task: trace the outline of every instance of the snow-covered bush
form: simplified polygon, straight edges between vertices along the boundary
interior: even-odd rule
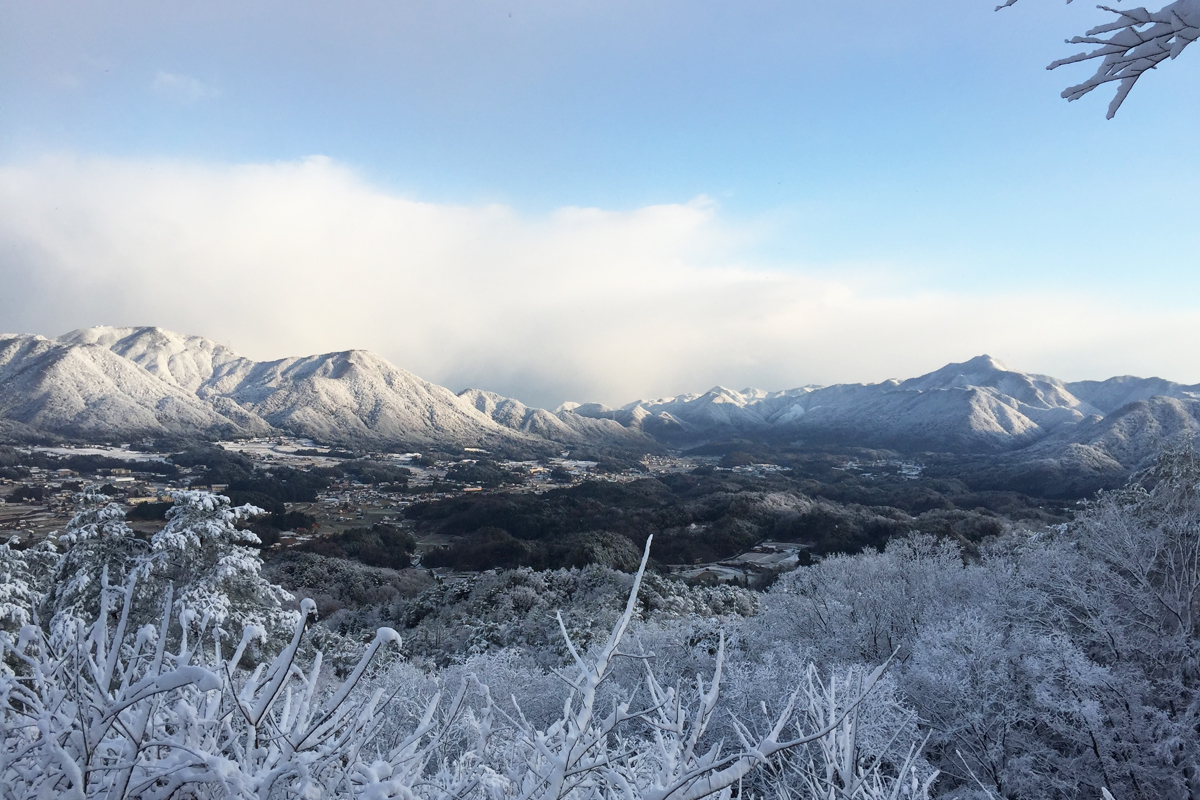
[[[399,637],[391,629],[381,628],[350,676],[338,686],[323,679],[321,655],[302,665],[297,653],[316,608],[307,600],[290,642],[271,660],[249,670],[242,665],[248,644],[264,631],[248,625],[231,653],[211,614],[179,613],[178,648],[168,648],[175,604],[168,590],[159,626],[132,627],[130,618],[139,575],[116,588],[103,579],[98,618],[66,646],[27,624],[16,639],[0,634],[0,647],[20,665],[14,674],[0,676],[0,784],[6,797],[207,798],[323,797],[566,800],[696,800],[715,795],[727,799],[745,778],[792,750],[800,755],[788,767],[815,796],[856,800],[926,796],[931,776],[914,771],[915,758],[894,763],[860,750],[858,730],[863,697],[878,685],[886,665],[823,682],[809,669],[791,694],[781,689],[778,708],[755,723],[733,722],[739,744],[709,743],[704,734],[718,712],[725,642],[719,640],[711,681],[696,677],[696,696],[662,682],[647,668],[643,701],[627,695],[602,706],[600,689],[619,660],[645,661],[645,655],[624,650],[649,552],[649,544],[625,607],[605,642],[585,655],[559,624],[576,669],[557,675],[566,685],[559,716],[547,725],[532,724],[517,705],[503,712],[479,678],[469,676],[447,703],[434,691],[420,716],[399,728],[388,708],[400,692],[422,682],[412,671],[394,686],[368,686],[364,677],[376,653]]]
[[[862,692],[875,675],[862,668],[846,670],[823,681],[814,665],[805,667],[799,729],[815,729],[839,720],[830,733],[782,755],[771,785],[779,798],[821,798],[833,796],[843,800],[873,800],[884,798],[926,798],[939,773],[922,757],[916,715],[897,696],[894,682],[882,681],[868,697]]]
[[[225,656],[221,636],[207,616],[194,620],[191,610],[179,615],[179,650],[167,652],[171,597],[168,591],[160,626],[133,629],[129,621],[137,584],[136,574],[120,589],[104,583],[99,617],[71,643],[54,642],[35,626],[25,626],[17,640],[0,637],[0,646],[20,664],[16,673],[0,679],[0,714],[3,718],[0,781],[7,797],[124,798],[312,796],[314,790],[333,790],[346,776],[347,759],[364,740],[371,705],[356,707],[344,702],[378,647],[397,637],[382,629],[357,671],[324,703],[319,656],[305,673],[294,660],[308,619],[298,623],[291,642],[269,665],[261,664],[249,674],[238,670],[248,642],[264,632],[249,626],[231,654]]]

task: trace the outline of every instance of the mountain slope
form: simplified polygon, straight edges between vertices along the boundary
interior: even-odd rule
[[[233,385],[223,385],[224,396],[253,411],[279,429],[321,440],[368,443],[375,441],[486,447],[537,443],[537,439],[503,427],[446,388],[422,380],[366,351],[348,351],[256,364]]]
[[[570,445],[588,445],[637,450],[647,452],[659,449],[659,443],[637,427],[623,425],[613,419],[595,418],[581,415],[570,409],[562,408],[555,412],[526,406],[517,400],[483,390],[469,389],[460,393],[459,397],[496,422],[510,429],[548,440]]]
[[[1102,413],[1107,414],[1131,403],[1158,397],[1171,397],[1181,399],[1200,399],[1200,385],[1184,385],[1158,378],[1139,378],[1131,376],[1121,376],[1102,381],[1082,381],[1065,384],[1071,393],[1089,403]]]
[[[1064,425],[1072,425],[1096,413],[1096,408],[1074,396],[1060,380],[1016,372],[986,355],[904,381],[812,387],[775,392],[747,389],[739,392],[718,386],[705,393],[630,403],[617,411],[594,405],[575,408],[578,414],[615,419],[628,426],[645,428],[644,420],[665,415],[679,427],[672,435],[676,440],[698,442],[724,436],[765,436],[910,449],[996,452],[1026,446]]]
[[[1193,440],[1200,435],[1200,400],[1157,396],[1129,403],[1104,417],[1092,416],[1075,426],[1066,427],[1030,447],[1003,454],[986,462],[971,464],[972,481],[981,488],[1002,488],[1050,497],[1083,497],[1102,489],[1121,487],[1132,472],[1150,465],[1165,444]]]
[[[269,432],[269,427],[249,416],[236,421],[189,392],[165,382],[103,346],[92,344],[67,344],[37,336],[0,336],[0,417],[32,430],[62,435],[106,438],[206,432],[220,436],[258,435]]]
[[[58,338],[59,342],[66,344],[101,346],[134,363],[164,381],[192,393],[205,395],[209,385],[218,382],[223,375],[248,371],[255,364],[226,347],[204,337],[179,334],[156,327],[131,327],[121,328],[103,326],[73,331]]]
[[[1200,434],[1200,400],[1165,396],[1155,396],[1148,399],[1131,402],[1102,418],[1066,432],[1063,438],[1070,442],[1102,452],[1127,470],[1144,467],[1165,442],[1194,438]],[[1056,441],[1047,442],[1048,449],[1054,446]]]

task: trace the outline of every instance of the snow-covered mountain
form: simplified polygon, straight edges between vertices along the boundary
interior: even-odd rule
[[[461,398],[496,422],[514,431],[564,444],[653,449],[656,442],[639,428],[622,424],[611,419],[583,416],[565,407],[554,412],[526,406],[517,400],[484,390],[468,389],[459,394]]]
[[[229,407],[229,415],[185,389],[165,381],[103,345],[55,340],[29,335],[0,335],[0,418],[31,431],[86,438],[134,437],[203,432],[215,436],[242,436],[269,433],[270,427],[251,413]]]
[[[1158,378],[1139,378],[1131,376],[1121,376],[1102,381],[1082,381],[1065,384],[1066,388],[1074,395],[1090,404],[1101,412],[1107,414],[1129,404],[1157,397],[1168,397],[1186,400],[1200,400],[1200,384],[1187,386]]]
[[[105,347],[169,385],[191,393],[225,415],[241,414],[259,421],[259,426],[335,442],[392,442],[478,446],[515,442],[523,438],[478,412],[448,389],[424,381],[370,352],[355,350],[266,362],[255,362],[203,337],[182,335],[157,328],[99,328],[74,331],[58,339],[62,343]]]
[[[957,364],[952,364],[917,378],[862,387],[833,387],[809,393],[803,400],[805,413],[794,415],[794,425],[799,432],[821,431],[823,436],[867,438],[888,446],[959,451],[1003,451],[1027,445],[1064,426],[1071,426],[1097,413],[1095,408],[1074,396],[1056,379],[1014,371],[987,355]]]
[[[29,431],[85,439],[108,439],[174,434],[214,437],[265,435],[281,431],[333,443],[494,447],[509,450],[549,445],[546,438],[502,426],[448,389],[426,382],[369,352],[351,351],[257,363],[203,337],[181,335],[154,327],[124,328],[101,327],[75,331],[56,339],[17,335],[0,337],[0,419],[25,439]]]
[[[1132,377],[1070,383],[1014,370],[985,355],[906,380],[770,391],[716,387],[704,393],[637,401],[618,408],[570,402],[551,412],[478,388],[455,393],[398,368],[371,352],[355,350],[258,363],[210,340],[154,328],[97,328],[74,331],[54,340],[34,335],[0,335],[0,439],[11,441],[49,435],[85,439],[117,439],[174,434],[208,437],[253,436],[284,432],[332,443],[486,448],[509,452],[591,446],[645,452],[667,445],[688,446],[724,439],[765,439],[779,443],[835,444],[947,453],[997,455],[997,469],[1048,475],[1102,476],[1125,472],[1143,462],[1165,440],[1200,433],[1200,387]]]
[[[787,437],[809,441],[836,441],[908,449],[993,452],[1029,445],[1063,426],[1069,426],[1100,413],[1096,407],[1072,394],[1060,380],[1017,372],[986,355],[904,381],[812,387],[773,392],[751,389],[737,391],[718,386],[705,393],[638,401],[614,410],[594,404],[574,406],[575,414],[618,421],[627,426],[645,428],[648,420],[658,426],[657,433],[681,443],[738,435]]]

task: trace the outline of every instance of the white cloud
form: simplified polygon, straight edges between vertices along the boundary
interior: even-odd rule
[[[1128,372],[1200,380],[1189,346],[1200,333],[1200,314],[1124,308],[1118,298],[1043,295],[1023,286],[985,297],[903,288],[901,273],[876,281],[866,270],[847,270],[843,276],[754,265],[741,256],[748,233],[725,220],[708,199],[620,212],[570,207],[532,217],[503,206],[453,206],[420,202],[373,188],[351,170],[320,157],[297,163],[221,166],[159,161],[48,158],[0,170],[0,329],[57,334],[80,326],[153,324],[217,339],[254,358],[271,358],[355,347],[372,349],[422,376],[457,388],[480,385],[546,405],[569,399],[623,402],[642,396],[706,389],[716,383],[780,388],[802,384],[905,377],[986,351],[1024,369],[1079,379]]]
[[[220,89],[187,75],[177,74],[159,70],[151,84],[152,91],[179,103],[190,104],[203,100],[219,98],[221,94]]]

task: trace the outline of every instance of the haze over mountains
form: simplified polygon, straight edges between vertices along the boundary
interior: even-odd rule
[[[1200,431],[1200,389],[1157,378],[1124,377],[1069,383],[1013,370],[985,355],[908,380],[774,391],[714,389],[704,393],[637,401],[616,409],[596,404],[567,403],[551,413],[478,388],[457,393],[423,380],[368,351],[355,350],[255,363],[208,339],[152,328],[99,327],[74,331],[56,339],[21,334],[0,334],[0,438],[15,441],[49,438],[112,441],[171,435],[212,439],[288,433],[335,445],[456,449],[474,447],[511,453],[582,447],[644,452],[735,438],[791,444],[855,446],[985,457],[996,467],[1035,474],[1116,475],[1135,467],[1167,440]]]

